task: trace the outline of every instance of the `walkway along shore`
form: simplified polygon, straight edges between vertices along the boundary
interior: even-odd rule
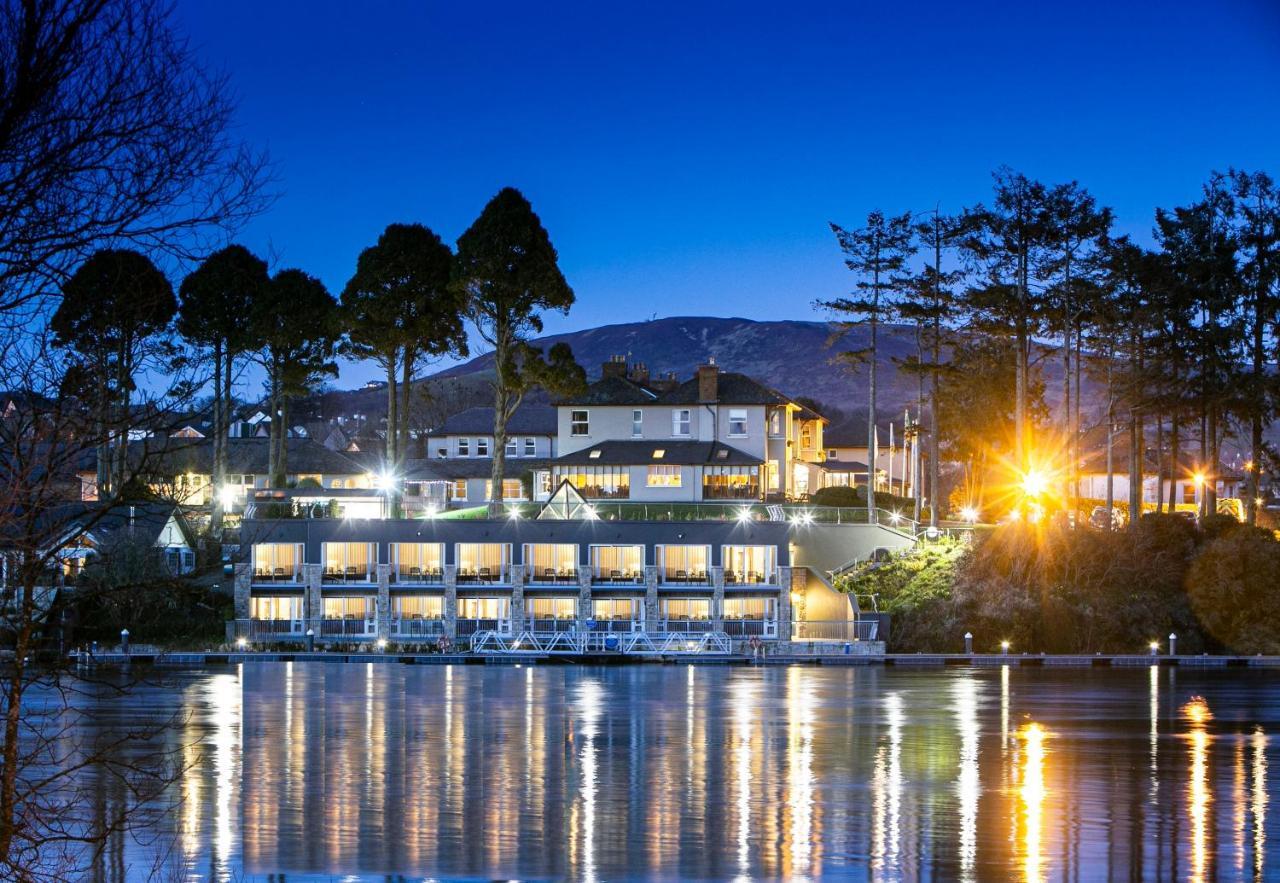
[[[784,665],[934,667],[953,666],[998,667],[1003,665],[1026,667],[1104,667],[1117,668],[1161,666],[1204,668],[1280,668],[1280,656],[1152,655],[1144,654],[1110,655],[892,654],[864,655],[825,654],[800,656],[779,654],[756,657],[746,654],[674,654],[641,658],[612,655],[587,655],[569,656],[529,652],[425,654],[386,652],[308,652],[288,653],[266,652],[101,652],[97,654],[72,654],[74,664],[86,666],[148,665],[178,667],[192,667],[270,662],[366,663],[421,665],[518,665],[527,663],[589,665],[649,664]]]

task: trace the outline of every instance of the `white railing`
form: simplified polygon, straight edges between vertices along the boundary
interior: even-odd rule
[[[792,641],[877,641],[878,620],[830,620],[828,621],[793,621],[792,626]]]
[[[777,619],[723,619],[722,624],[722,630],[731,637],[747,637],[776,638],[778,633]]]
[[[438,637],[444,634],[444,620],[440,618],[397,618],[391,620],[390,632],[393,636],[404,638],[415,638]]]

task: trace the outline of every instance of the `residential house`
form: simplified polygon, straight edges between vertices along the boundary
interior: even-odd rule
[[[822,487],[867,485],[869,452],[867,418],[849,418],[828,428],[824,435],[825,456]],[[890,421],[878,421],[876,431],[876,491],[905,496],[911,496],[912,452],[902,435],[903,423],[895,424]]]
[[[557,403],[558,457],[550,464],[550,478],[537,482],[540,488],[554,487],[566,480],[586,497],[658,501],[797,499],[820,487],[825,418],[784,395],[743,374],[723,371],[713,360],[698,368],[694,378],[680,383],[669,377],[653,382],[644,365],[630,365],[620,356],[604,364],[601,377],[581,394]]]
[[[1195,511],[1208,484],[1213,483],[1220,506],[1227,500],[1238,500],[1245,492],[1246,476],[1222,464],[1215,470],[1199,464],[1189,452],[1180,452],[1180,463],[1170,471],[1167,456],[1163,464],[1158,464],[1155,451],[1149,448],[1144,451],[1141,499],[1144,505],[1154,507],[1160,498],[1168,506]],[[1079,475],[1079,494],[1084,500],[1106,500],[1108,475],[1106,450],[1093,450],[1083,457]],[[1113,501],[1123,504],[1128,502],[1130,493],[1129,446],[1126,440],[1117,438],[1112,449],[1111,487]],[[1235,515],[1244,511],[1236,507]]]
[[[186,506],[209,506],[216,491],[213,485],[213,447],[211,439],[169,439],[131,443],[129,461],[156,494]],[[291,485],[305,484],[326,489],[364,489],[372,486],[374,478],[367,469],[344,455],[306,438],[287,438],[286,445],[286,482]],[[249,490],[269,487],[269,438],[233,438],[228,440],[228,472],[226,489],[232,506],[243,505]],[[91,469],[81,472],[82,500],[96,500],[96,474]]]

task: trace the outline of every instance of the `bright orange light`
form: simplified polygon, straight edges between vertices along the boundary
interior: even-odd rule
[[[1193,476],[1193,480],[1194,484],[1198,486],[1202,486],[1205,482],[1205,478],[1204,474],[1200,472],[1196,472]]]
[[[1029,497],[1040,497],[1048,491],[1050,484],[1049,477],[1043,472],[1033,467],[1029,469],[1023,474],[1021,483],[1024,494]]]

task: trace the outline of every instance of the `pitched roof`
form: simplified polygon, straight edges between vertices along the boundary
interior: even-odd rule
[[[131,461],[143,465],[143,471],[152,475],[176,475],[182,473],[211,474],[213,468],[212,439],[165,438],[131,443],[129,453]],[[288,474],[315,473],[347,475],[362,474],[368,470],[343,454],[333,451],[316,441],[304,438],[286,438],[286,466]],[[228,471],[233,473],[266,474],[269,464],[268,438],[228,438]]]
[[[847,447],[866,448],[868,440],[868,427],[865,411],[862,416],[849,417],[823,430],[823,442],[825,447]],[[878,446],[883,445],[887,451],[890,420],[877,420]],[[895,429],[895,443],[901,444],[900,429],[901,431],[900,419]]]
[[[442,458],[411,460],[406,462],[404,476],[406,480],[421,481],[487,478],[491,475],[493,458],[478,458]],[[528,471],[549,466],[549,460],[511,457],[504,459],[504,478],[520,478]]]
[[[560,457],[553,462],[558,465],[760,465],[763,461],[729,445],[719,442],[657,440],[653,441],[606,441]]]
[[[653,404],[659,397],[657,393],[645,386],[623,377],[609,376],[588,385],[585,391],[576,396],[558,401],[558,405],[642,405]]]
[[[472,407],[453,415],[428,434],[429,439],[452,435],[492,435],[494,423],[494,409],[490,407]],[[553,436],[557,433],[557,414],[554,408],[543,405],[524,404],[512,414],[507,426],[508,434]]]
[[[723,405],[782,405],[793,403],[791,399],[744,374],[735,372],[719,371],[717,379],[717,403]],[[658,404],[700,404],[698,377],[695,377],[658,396]]]

